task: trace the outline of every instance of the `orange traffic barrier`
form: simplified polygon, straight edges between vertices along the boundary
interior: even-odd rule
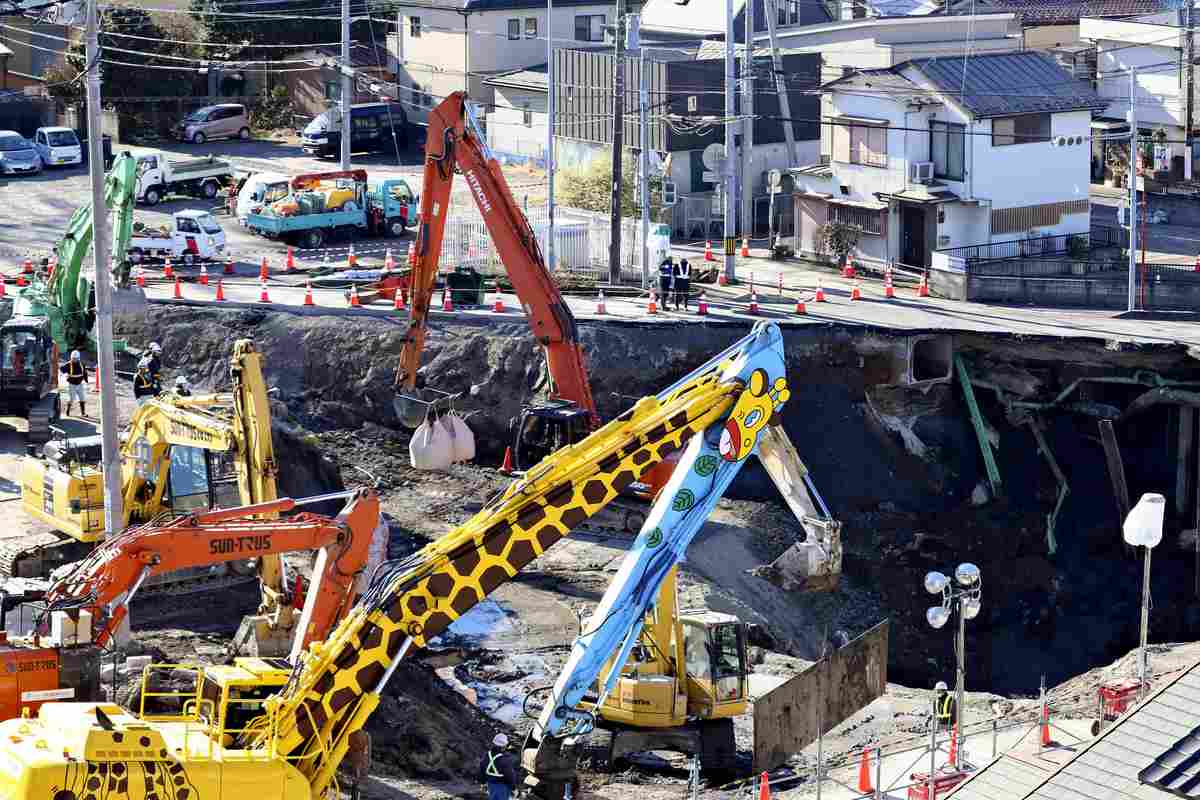
[[[706,240],[704,256],[704,260],[710,262],[715,260],[713,253],[711,242],[710,240]]]
[[[223,289],[223,281],[220,279],[218,279],[216,291],[215,300],[219,302],[226,300]]]
[[[258,301],[261,303],[271,303],[268,292],[268,288],[266,280],[261,280],[260,300]]]
[[[596,309],[596,314],[603,315],[607,313],[605,297],[602,288],[598,293]]]
[[[315,304],[310,280],[306,282],[306,290],[303,305],[308,306],[314,306]]]
[[[224,270],[224,274],[229,275],[235,274],[234,273],[233,259],[232,255],[228,255],[225,263]]]
[[[199,282],[202,285],[209,285],[209,279],[207,270],[206,265],[202,264],[200,269]]]
[[[174,299],[182,299],[180,278],[176,277],[174,281]]]
[[[163,271],[164,277],[170,279],[174,277],[174,272],[173,267],[171,261],[168,256],[165,260],[164,269]]]
[[[442,309],[445,312],[454,312],[452,295],[448,287],[443,288]]]
[[[296,267],[294,259],[293,247],[289,246],[287,252],[285,266],[285,271],[290,272],[295,271]]]
[[[852,288],[850,298],[851,301],[858,301],[862,299],[860,284],[860,281],[856,279]]]
[[[267,257],[263,256],[261,260],[259,276],[261,282],[269,279],[269,267]]]
[[[361,304],[356,283],[352,285],[349,295],[349,307],[361,307]]]
[[[647,307],[647,314],[654,315],[658,313],[657,296],[655,291],[651,290]]]
[[[498,280],[495,286],[495,295],[492,309],[493,313],[503,313],[505,310]]]
[[[869,749],[864,749],[861,756],[858,780],[858,791],[863,794],[874,794],[874,789],[871,781],[870,766]]]
[[[505,452],[502,464],[499,471],[503,474],[508,475],[512,473],[514,469],[513,464],[512,446],[507,446]]]
[[[708,315],[708,304],[706,292],[702,290],[698,300],[697,315],[700,316],[704,316]]]
[[[916,290],[916,296],[923,298],[929,296],[928,278],[927,273],[923,273],[920,283]]]
[[[744,237],[743,236],[740,254],[741,257],[749,257],[749,253],[748,238]]]

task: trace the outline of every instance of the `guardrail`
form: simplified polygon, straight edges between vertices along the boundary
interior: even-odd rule
[[[1017,259],[1036,258],[1077,252],[1082,255],[1098,248],[1123,247],[1129,242],[1125,229],[1105,226],[1094,226],[1087,232],[1010,240],[953,248],[941,248],[936,251],[951,258],[962,259],[970,266],[978,263]]]

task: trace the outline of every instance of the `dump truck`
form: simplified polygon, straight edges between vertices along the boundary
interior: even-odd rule
[[[135,222],[127,253],[131,263],[139,263],[151,259],[178,258],[187,266],[200,261],[215,260],[224,256],[226,245],[225,233],[214,217],[207,210],[180,210],[174,214],[171,226],[151,227]]]
[[[234,178],[234,169],[231,163],[213,156],[180,160],[173,160],[161,151],[139,155],[137,159],[137,181],[136,200],[152,206],[169,196],[180,195],[210,199],[216,198],[222,187]]]

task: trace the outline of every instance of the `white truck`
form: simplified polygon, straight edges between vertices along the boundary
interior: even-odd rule
[[[148,260],[160,260],[168,257],[176,259],[189,266],[195,263],[218,260],[223,257],[226,247],[225,233],[214,217],[205,210],[182,210],[174,213],[171,227],[152,228],[136,222],[127,250],[130,262],[136,264]]]
[[[231,163],[212,156],[179,160],[171,160],[164,152],[153,152],[139,155],[137,161],[137,184],[136,199],[149,205],[154,205],[166,197],[179,194],[210,199],[215,199],[222,187],[234,177],[234,168]]]

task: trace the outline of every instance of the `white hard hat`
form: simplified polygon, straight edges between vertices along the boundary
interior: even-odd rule
[[[935,686],[935,691],[948,691],[948,685],[943,681],[938,681]]]
[[[509,743],[508,737],[503,733],[498,733],[494,738],[492,744],[498,748],[507,748]]]
[[[156,342],[151,342],[149,346],[149,351],[156,353],[161,353],[161,346]]]
[[[80,351],[76,350],[73,350],[70,355],[70,360],[80,360],[81,356]]]
[[[187,377],[183,375],[179,375],[175,380],[175,384],[178,386],[185,386],[189,384]]]
[[[139,361],[137,365],[139,369],[144,369],[149,368],[151,362],[149,358],[144,356]]]

